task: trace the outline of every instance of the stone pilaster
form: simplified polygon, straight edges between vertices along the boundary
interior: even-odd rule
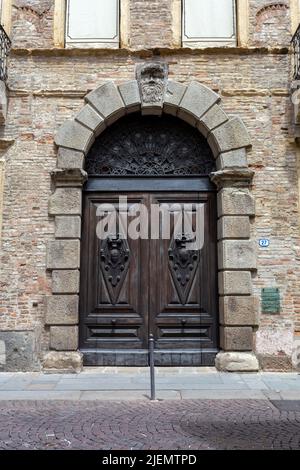
[[[251,371],[258,370],[258,361],[253,353],[254,343],[254,333],[253,329],[257,324],[258,305],[256,300],[253,296],[251,277],[256,268],[256,257],[254,245],[250,238],[250,219],[255,213],[255,204],[249,189],[253,174],[245,165],[246,158],[245,149],[241,149],[220,154],[216,156],[219,167],[224,168],[211,175],[218,188],[218,253],[219,285],[220,345],[223,351],[218,354],[215,365],[221,370],[232,371]]]
[[[59,149],[58,165],[70,158],[71,164],[64,169],[57,169],[51,174],[55,189],[49,201],[49,215],[55,217],[55,240],[49,241],[47,249],[47,269],[52,272],[52,295],[47,297],[45,303],[45,322],[50,328],[50,353],[46,354],[43,362],[45,370],[58,369],[65,371],[75,372],[81,369],[82,356],[78,351],[79,297],[80,242],[81,234],[82,190],[81,188],[86,179],[86,174],[82,169],[83,153],[73,150]],[[88,114],[88,110],[86,115],[82,113],[82,121]]]

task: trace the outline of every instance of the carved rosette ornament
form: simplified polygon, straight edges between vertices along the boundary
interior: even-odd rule
[[[168,66],[166,63],[158,62],[151,62],[143,64],[137,66],[136,73],[137,80],[139,85],[142,107],[155,106],[162,107],[165,94],[166,90],[168,75]]]

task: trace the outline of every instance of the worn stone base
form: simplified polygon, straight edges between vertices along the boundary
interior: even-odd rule
[[[78,373],[82,371],[83,357],[80,352],[61,352],[52,351],[45,353],[42,363],[43,363],[43,371],[46,373]]]
[[[251,353],[235,352],[220,352],[217,356],[215,362],[216,368],[221,371],[234,372],[255,372],[259,370],[259,363],[255,355]]]
[[[258,355],[259,362],[261,367],[263,371],[276,372],[288,372],[293,370],[292,358],[290,356],[284,355]]]
[[[1,366],[1,355],[3,362],[3,357],[5,354],[5,364],[2,365],[2,370],[9,371],[24,371],[22,372],[31,371],[39,371],[41,367],[40,366],[39,356],[40,332],[39,330],[31,331],[25,330],[27,331],[0,331],[0,345],[2,342],[2,353],[0,352],[0,368]]]

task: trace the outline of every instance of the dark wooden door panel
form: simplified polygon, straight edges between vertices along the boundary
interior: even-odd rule
[[[190,227],[183,233],[179,233],[174,222],[174,215],[170,217],[171,223],[170,240],[155,240],[151,242],[150,272],[153,277],[158,276],[160,282],[150,282],[150,323],[152,331],[156,339],[156,348],[160,350],[198,350],[216,348],[216,324],[217,314],[216,295],[215,218],[214,195],[204,194],[172,193],[168,195],[156,194],[151,196],[151,202],[162,204],[168,203],[169,207],[183,207],[191,206]],[[188,232],[196,232],[196,209],[202,204],[204,231],[204,244],[199,251],[189,249],[189,234],[193,239],[193,234]],[[210,242],[213,241],[213,250]]]
[[[102,203],[108,204],[119,213],[118,196],[111,193],[87,192],[84,199],[84,207],[81,264],[81,289],[80,300],[81,322],[80,343],[85,365],[148,365],[148,338],[150,333],[154,334],[156,351],[155,355],[156,363],[163,365],[211,365],[217,349],[216,219],[215,193],[165,192],[159,193],[126,193],[128,204],[142,203],[150,210],[151,204],[167,204],[170,208],[170,238],[162,239],[163,220],[159,221],[159,239],[131,239],[123,240],[120,223],[117,232],[117,236],[107,236],[103,241],[97,238],[97,229],[100,219],[97,210]],[[190,241],[186,237],[188,233],[178,231],[175,214],[188,204],[191,209],[190,224],[188,228],[191,232],[196,230],[196,215],[195,208],[200,204],[203,209],[203,219],[204,243],[200,250],[188,250]],[[152,228],[149,218],[149,234]]]
[[[148,327],[147,323],[148,311],[147,272],[144,267],[148,265],[149,243],[144,240],[124,240],[121,235],[123,230],[117,217],[117,236],[112,236],[108,233],[106,239],[99,239],[97,235],[97,226],[102,218],[96,213],[100,205],[104,203],[116,209],[116,213],[119,214],[118,197],[105,194],[90,194],[85,196],[84,209],[82,252],[81,295],[80,304],[82,329],[81,330],[81,347],[99,349],[134,349],[147,348]],[[145,196],[136,194],[132,196],[128,195],[128,203],[134,203],[145,202]],[[143,291],[139,288],[143,284]]]

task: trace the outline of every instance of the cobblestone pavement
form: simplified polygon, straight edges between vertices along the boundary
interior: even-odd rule
[[[284,402],[273,403],[267,400],[184,400],[180,401],[146,402],[142,401],[129,402],[73,401],[8,401],[0,403],[0,449],[95,449],[100,450],[119,449],[123,450],[138,449],[154,450],[237,449],[300,449],[300,403],[286,402],[287,406],[285,411]]]

